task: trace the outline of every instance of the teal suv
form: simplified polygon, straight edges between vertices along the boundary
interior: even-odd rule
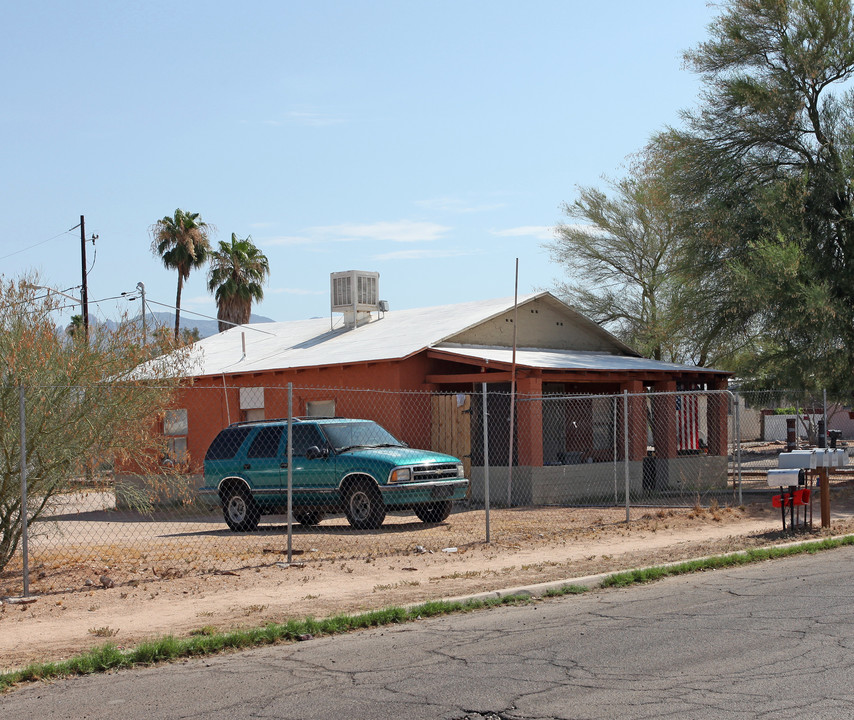
[[[301,418],[292,420],[291,479],[293,519],[304,525],[317,525],[329,513],[344,513],[353,528],[372,529],[382,526],[387,511],[411,510],[425,523],[441,522],[450,515],[454,501],[465,498],[469,482],[464,476],[463,465],[457,458],[435,452],[410,448],[373,421],[341,418]],[[288,480],[287,420],[233,423],[220,432],[208,449],[204,463],[204,486],[198,491],[205,502],[222,507],[226,524],[234,531],[250,531],[256,528],[262,515],[287,512]]]

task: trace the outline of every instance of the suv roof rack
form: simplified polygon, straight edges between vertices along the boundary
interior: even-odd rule
[[[229,424],[228,427],[232,427],[278,423],[287,423],[288,417],[282,418],[270,418],[259,420],[236,421]],[[343,416],[294,416],[291,421],[298,422],[320,420],[343,419]]]

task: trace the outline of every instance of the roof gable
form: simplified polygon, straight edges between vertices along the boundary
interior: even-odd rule
[[[519,303],[518,311],[514,311],[513,307],[445,339],[444,342],[465,345],[500,347],[512,347],[514,343],[514,317],[517,325],[515,344],[519,347],[596,352],[623,355],[639,356],[637,352],[593,322],[548,293],[541,293],[530,297]]]

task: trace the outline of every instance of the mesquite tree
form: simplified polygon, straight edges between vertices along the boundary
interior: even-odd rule
[[[180,349],[168,354],[169,361],[150,365],[144,378],[131,372],[160,349],[145,345],[136,324],[125,322],[114,331],[96,327],[87,341],[69,337],[55,325],[55,301],[32,285],[33,279],[11,280],[0,277],[0,491],[0,570],[9,562],[21,541],[20,387],[24,390],[28,497],[27,516],[31,522],[57,507],[62,494],[73,490],[83,479],[103,478],[106,482],[117,463],[144,475],[156,487],[175,473],[174,467],[161,462],[164,452],[161,421],[170,404],[186,355]]]

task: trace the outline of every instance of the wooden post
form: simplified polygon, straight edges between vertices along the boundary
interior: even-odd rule
[[[828,468],[824,467],[818,469],[820,481],[820,496],[821,518],[821,528],[830,528],[830,498],[829,475]]]

